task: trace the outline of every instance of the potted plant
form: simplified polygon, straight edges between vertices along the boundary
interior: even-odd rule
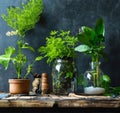
[[[9,79],[9,84],[10,82],[9,89],[11,94],[25,94],[29,93],[30,87],[30,81],[27,77],[30,73],[32,71],[32,67],[34,63],[34,61],[26,67],[26,73],[25,72],[23,76],[22,74],[22,70],[25,69],[26,64],[27,66],[27,61],[28,59],[26,55],[24,54],[23,49],[28,49],[34,52],[35,51],[32,46],[25,42],[24,37],[25,39],[25,33],[29,30],[34,28],[36,23],[38,22],[40,18],[40,14],[42,13],[42,0],[29,0],[25,5],[23,2],[22,7],[23,8],[15,7],[11,7],[7,9],[8,14],[6,15],[3,14],[2,17],[7,23],[14,31],[9,31],[5,34],[8,36],[12,36],[15,35],[19,36],[16,38],[18,38],[17,43],[18,47],[16,48],[9,46],[9,47],[5,49],[5,53],[1,55],[0,56],[0,64],[4,65],[4,66],[7,71],[10,62],[12,62],[16,70],[17,75],[16,79]]]
[[[104,80],[106,83],[110,83],[110,79],[108,75],[103,74],[99,66],[100,66],[100,59],[101,57],[106,58],[106,55],[104,51],[105,46],[103,42],[104,42],[105,38],[104,36],[105,32],[105,28],[103,19],[102,18],[98,18],[96,22],[95,28],[93,29],[89,27],[85,26],[82,26],[80,32],[77,36],[79,41],[81,44],[75,48],[75,51],[82,52],[90,56],[92,61],[90,64],[91,69],[87,71],[86,72],[84,76],[85,81],[84,82],[85,84],[84,93],[89,94],[100,94],[105,92],[105,83],[103,86]]]
[[[17,76],[17,77],[13,79],[9,79],[10,87],[10,93],[14,94],[21,93],[21,94],[24,93],[28,93],[30,89],[30,80],[26,77],[31,73],[32,69],[32,65],[34,64],[28,64],[27,68],[26,69],[26,74],[25,72],[23,77],[22,74],[22,70],[24,69],[28,59],[27,59],[26,55],[22,52],[22,49],[27,48],[32,50],[33,51],[35,50],[30,46],[29,46],[24,43],[20,41],[18,41],[18,50],[11,46],[9,46],[9,47],[5,49],[5,53],[1,55],[0,56],[0,64],[3,64],[6,70],[8,69],[8,66],[10,62],[12,62],[16,70]],[[22,87],[20,86],[18,85],[22,85]],[[16,84],[15,85],[15,86],[12,85]],[[19,88],[21,87],[22,89]]]
[[[67,94],[71,91],[73,91],[72,85],[74,85],[74,80],[76,69],[75,71],[75,66],[73,58],[75,57],[75,55],[74,46],[75,46],[77,42],[77,38],[76,37],[71,35],[70,32],[71,31],[65,31],[63,30],[59,31],[55,30],[57,31],[52,31],[50,32],[50,36],[46,38],[46,45],[40,47],[38,50],[39,51],[41,55],[36,58],[36,60],[40,60],[44,58],[47,58],[47,63],[49,63],[53,62],[52,71],[52,76],[53,92],[56,94]]]

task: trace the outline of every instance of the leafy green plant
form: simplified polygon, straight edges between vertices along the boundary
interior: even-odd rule
[[[26,32],[27,31],[34,28],[35,27],[35,23],[37,23],[39,21],[40,17],[40,15],[42,12],[43,7],[42,0],[29,0],[27,4],[22,3],[22,8],[18,7],[11,7],[7,9],[8,14],[7,15],[3,14],[2,17],[7,23],[11,28],[18,31],[18,35],[24,37]]]
[[[105,31],[105,27],[104,22],[102,18],[98,18],[96,22],[95,28],[91,28],[86,26],[82,26],[81,29],[80,33],[77,35],[78,39],[81,44],[76,47],[75,46],[75,51],[81,52],[86,54],[90,56],[92,60],[92,62],[97,62],[95,63],[99,64],[100,57],[106,58],[106,55],[104,51],[105,46],[103,42],[105,41],[105,36],[104,38]],[[99,74],[100,74],[99,69],[99,65],[96,65],[94,69],[94,73],[96,73],[92,75],[94,79],[93,80],[94,86],[101,86],[105,88],[107,91],[110,85],[110,79],[108,75],[103,75],[102,78],[99,77]],[[99,78],[100,78],[100,82],[99,79]]]
[[[45,46],[41,46],[38,50],[42,55],[38,56],[36,59],[36,60],[40,60],[46,57],[47,59],[48,57],[47,62],[48,63],[49,63],[58,58],[62,58],[60,59],[64,58],[73,57],[75,56],[74,47],[77,42],[78,41],[76,37],[70,35],[70,31],[66,31],[62,30],[60,31],[52,31],[50,32],[50,36],[46,38],[46,44]]]
[[[105,88],[105,92],[108,92],[110,87],[111,80],[109,76],[108,75],[104,75],[100,77],[100,86],[104,88]]]
[[[42,0],[29,0],[26,4],[22,3],[22,8],[18,7],[11,7],[7,9],[8,14],[7,15],[3,14],[2,17],[7,23],[14,31],[9,31],[5,34],[8,36],[18,35],[19,38],[18,38],[17,42],[18,48],[13,48],[15,47],[10,46],[5,49],[5,53],[1,55],[0,56],[0,64],[2,64],[5,68],[7,71],[10,62],[12,62],[16,70],[17,76],[17,78],[21,78],[22,71],[25,67],[27,63],[28,58],[27,57],[23,52],[23,49],[28,49],[34,52],[35,52],[34,48],[24,41],[25,33],[29,30],[34,28],[36,23],[39,21],[40,17],[40,15],[42,12],[43,7]],[[26,78],[28,74],[32,71],[32,67],[34,63],[36,61],[33,61],[33,63],[28,65],[26,69],[26,73],[24,74],[24,78]]]
[[[82,52],[87,54],[91,56],[92,60],[92,61],[96,62],[96,61],[98,62],[100,57],[101,57],[105,58],[106,54],[105,56],[104,50],[105,46],[103,42],[104,42],[105,38],[104,36],[105,32],[105,28],[103,19],[102,18],[98,18],[96,22],[95,28],[93,29],[89,27],[85,26],[82,26],[81,29],[81,33],[77,35],[78,39],[81,44],[75,48],[75,51]]]
[[[53,91],[56,94],[67,94],[68,92],[68,88],[69,90],[72,86],[71,84],[75,75],[74,72],[75,71],[74,68],[73,57],[75,57],[75,54],[74,47],[77,42],[78,41],[76,37],[72,36],[70,33],[70,31],[66,31],[62,30],[60,31],[51,31],[50,34],[51,35],[46,38],[46,43],[45,45],[40,47],[38,50],[40,54],[41,55],[37,57],[36,60],[40,60],[44,58],[47,58],[47,63],[52,63],[50,62],[54,61],[52,69]]]
[[[23,70],[25,65],[27,61],[27,56],[26,58],[25,54],[22,53],[22,49],[29,49],[33,51],[33,52],[35,51],[32,47],[27,44],[24,43],[20,41],[18,41],[18,50],[11,46],[9,46],[9,47],[5,49],[5,53],[2,55],[0,55],[0,64],[4,65],[5,69],[6,70],[7,70],[10,62],[12,62],[16,70],[18,80],[20,78],[21,78],[22,69]],[[27,75],[31,73],[32,69],[32,65],[34,64],[29,64],[27,68],[26,69],[26,73],[24,74],[24,78],[27,78]]]
[[[113,97],[119,96],[120,94],[120,86],[115,86],[117,87],[110,87],[108,91],[108,92],[105,93],[105,95],[109,95]]]

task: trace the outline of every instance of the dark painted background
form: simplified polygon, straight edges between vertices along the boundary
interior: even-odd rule
[[[112,79],[111,85],[114,86],[119,86],[120,84],[120,0],[43,0],[44,9],[40,20],[39,22],[34,29],[29,31],[26,35],[26,42],[27,42],[31,45],[37,50],[39,46],[44,45],[46,36],[48,36],[50,31],[53,30],[58,30],[62,29],[67,30],[71,30],[71,31],[73,35],[77,33],[78,33],[78,29],[83,25],[89,26],[90,27],[94,27],[96,19],[100,16],[104,19],[106,31],[105,34],[106,39],[105,40],[106,49],[105,50],[108,56],[109,60],[107,61],[101,60],[101,69],[102,69],[104,73],[108,74]],[[10,29],[4,20],[0,17],[0,54],[3,54],[4,49],[9,46],[12,45],[16,47],[16,37],[6,37],[5,33],[10,30]],[[12,78],[15,77],[15,71],[11,63],[8,70],[4,72],[3,66],[0,65],[0,91],[8,91],[8,78]],[[79,53],[78,55],[79,55],[76,59],[76,63],[78,70],[79,74],[84,72],[88,67],[89,66],[90,58],[84,55]],[[0,0],[0,15],[7,12],[6,9],[10,6],[21,6],[21,1],[25,2],[28,0]],[[46,65],[46,59],[45,59],[41,61],[36,63],[34,67],[34,72],[36,73],[40,73],[47,72],[49,75],[49,79],[51,84],[51,66]],[[35,58],[38,54],[39,53],[32,54],[34,53],[26,51],[28,56],[29,56],[30,61]],[[32,80],[33,80],[33,76],[29,76]]]

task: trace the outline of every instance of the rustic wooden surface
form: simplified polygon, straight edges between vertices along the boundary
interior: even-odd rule
[[[75,107],[84,108],[120,108],[120,97],[113,98],[109,96],[90,96],[78,95],[71,93],[67,96],[59,96],[50,94],[46,95],[30,95],[26,96],[18,95],[9,95],[1,98],[0,101],[0,107],[48,107],[50,108],[55,107],[64,108],[68,107],[77,108]]]

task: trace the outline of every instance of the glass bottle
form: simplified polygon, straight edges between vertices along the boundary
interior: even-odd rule
[[[52,68],[52,79],[53,93],[59,95],[66,95],[71,92],[74,92],[75,90],[76,84],[77,86],[76,81],[76,77],[75,77],[77,72],[76,71],[75,64],[73,60],[74,59],[68,58],[70,59],[59,59],[55,60],[55,61]]]
[[[100,80],[102,75],[103,77],[103,73],[101,69],[100,68],[100,62],[91,62],[90,65],[90,69],[85,72],[84,75],[84,93],[87,94],[101,94],[105,92],[105,89],[101,87],[101,81]]]

